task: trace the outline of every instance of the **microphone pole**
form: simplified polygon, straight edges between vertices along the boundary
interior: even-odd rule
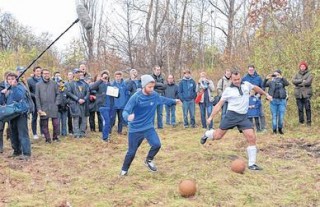
[[[25,70],[21,72],[19,76],[17,78],[17,82],[21,76],[23,76],[24,73],[39,59],[53,44],[61,38],[61,36],[62,36],[74,25],[79,22],[79,18],[77,18],[70,26],[55,39],[46,49],[42,52],[27,66]]]

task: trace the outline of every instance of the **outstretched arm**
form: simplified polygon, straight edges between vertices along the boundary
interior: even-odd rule
[[[263,90],[258,86],[254,86],[253,89],[256,93],[258,93],[262,95],[265,95],[268,100],[272,101],[273,97],[272,99],[272,96],[271,96],[266,92]]]

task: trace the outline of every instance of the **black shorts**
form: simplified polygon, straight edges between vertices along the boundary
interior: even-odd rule
[[[247,129],[253,129],[253,125],[251,121],[248,119],[247,114],[240,114],[233,111],[227,111],[224,118],[222,120],[220,124],[220,129],[225,130],[231,129],[235,127],[237,127],[239,131],[241,131]]]

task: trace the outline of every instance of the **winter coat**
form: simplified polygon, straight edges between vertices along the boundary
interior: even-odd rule
[[[191,78],[188,79],[184,78],[183,78],[179,84],[179,97],[181,101],[190,101],[195,99],[197,95],[196,92],[196,85],[195,81]]]
[[[179,89],[178,85],[177,85],[174,83],[170,84],[165,84],[166,86],[166,88],[164,92],[164,96],[168,98],[177,99],[179,98]]]
[[[154,74],[150,75],[153,77],[156,82],[154,89],[157,92],[161,95],[163,96],[164,94],[164,92],[166,88],[165,84],[165,80],[162,74],[161,74],[158,76]]]
[[[98,109],[101,107],[108,107],[113,108],[114,104],[114,97],[107,95],[106,96],[107,87],[112,85],[108,82],[105,82],[101,80],[99,80],[97,81],[91,85],[90,84],[90,88],[91,90],[95,90],[97,91],[96,98],[96,105]]]
[[[69,98],[69,102],[70,112],[71,116],[74,117],[81,116],[79,117],[85,116],[89,116],[88,104],[89,102],[89,85],[82,80],[76,80],[74,81],[73,81],[68,84],[67,97]],[[86,101],[84,103],[80,105],[78,101],[80,100],[78,99],[82,99]]]
[[[313,77],[309,70],[302,71],[300,70],[294,77],[292,80],[292,82],[295,86],[294,90],[294,94],[297,99],[306,98],[311,98],[312,96],[312,83]]]
[[[247,115],[249,118],[254,117],[260,117],[260,113],[261,101],[260,99],[254,96],[250,96],[249,101],[249,106],[248,110]]]
[[[38,78],[32,77],[31,77],[27,79],[27,82],[31,97],[35,105],[36,105],[36,100],[35,96],[36,88],[36,84],[43,81],[43,79],[41,77],[37,79]]]
[[[36,100],[37,111],[41,110],[45,112],[46,116],[42,118],[57,118],[58,116],[58,106],[60,103],[60,94],[58,89],[58,85],[54,81],[50,80],[48,82],[42,81],[37,83],[36,86],[36,90],[35,94]]]
[[[255,71],[253,75],[247,74],[242,78],[243,83],[245,81],[246,81],[263,89],[264,89],[263,84],[262,78],[258,75],[256,71]]]
[[[125,83],[124,80],[121,80],[119,83],[115,81],[112,84],[112,86],[117,87],[119,90],[119,94],[118,98],[114,98],[114,108],[117,109],[124,109],[125,106],[128,100],[129,96],[129,91],[128,91]]]
[[[208,80],[210,81],[207,83],[205,83],[201,82],[203,83],[198,82],[197,86],[196,91],[199,92],[203,90],[204,90],[204,93],[201,98],[200,103],[205,103],[203,102],[207,101],[212,103],[214,100],[214,93],[213,95],[214,89],[215,89],[214,84],[212,80]]]
[[[289,85],[289,82],[284,78],[273,78],[269,80],[267,79],[264,80],[264,87],[269,87],[269,88],[268,92],[270,96],[271,96],[275,99],[286,99],[287,97],[287,93],[285,87]]]
[[[230,78],[228,79],[224,76],[218,81],[217,86],[217,95],[220,96],[221,96],[223,91],[228,87],[231,85],[231,80]]]
[[[141,88],[140,89],[142,88],[141,84],[141,80],[133,80],[129,79],[126,81],[126,85],[129,92],[129,96],[131,97],[137,90],[137,89]]]

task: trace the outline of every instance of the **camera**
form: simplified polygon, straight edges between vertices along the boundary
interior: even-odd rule
[[[278,77],[274,74],[272,74],[271,77]]]

